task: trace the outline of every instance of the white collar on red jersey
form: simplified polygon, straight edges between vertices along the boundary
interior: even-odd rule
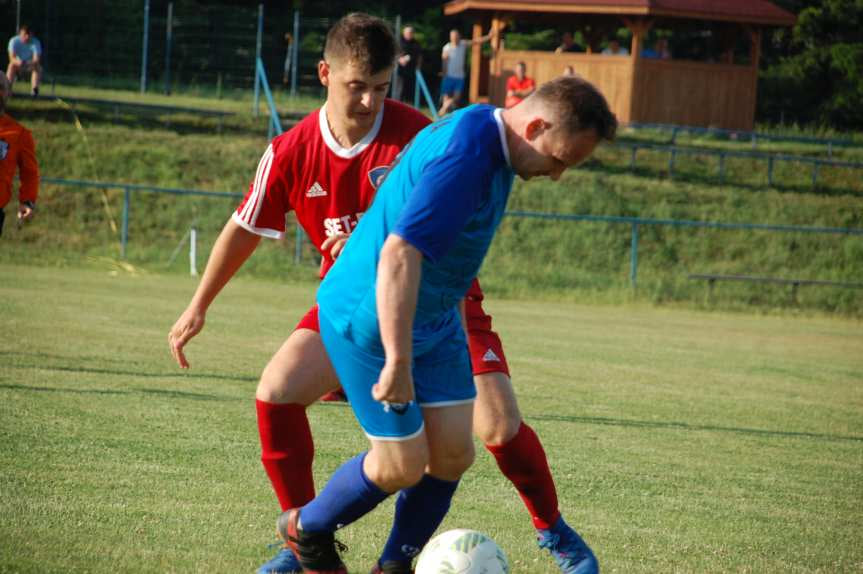
[[[383,118],[385,105],[381,107],[381,110],[377,116],[371,130],[358,142],[350,148],[346,148],[341,145],[331,133],[326,116],[326,102],[319,110],[319,128],[324,141],[331,151],[340,157],[348,159],[359,155],[375,138],[380,130]]]
[[[502,118],[502,108],[498,108],[494,110],[493,115],[498,127],[503,153],[509,167],[512,167],[508,146],[507,144],[505,127]]]

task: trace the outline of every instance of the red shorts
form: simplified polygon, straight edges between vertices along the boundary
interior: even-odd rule
[[[468,331],[468,340],[472,366],[474,375],[496,372],[500,372],[509,376],[508,366],[500,338],[496,332],[492,330],[492,317],[484,312],[482,306],[483,294],[476,279],[465,296],[465,312]],[[320,333],[318,318],[318,307],[316,303],[299,321],[294,330],[307,329]]]
[[[486,313],[482,307],[483,296],[478,280],[474,279],[465,297],[465,315],[468,333],[468,340],[472,367],[474,375],[497,372],[510,376],[505,354],[499,335],[492,328],[492,317]]]

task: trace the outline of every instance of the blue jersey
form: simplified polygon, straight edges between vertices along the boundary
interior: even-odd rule
[[[333,267],[320,286],[317,298],[321,315],[329,321],[337,332],[366,350],[382,354],[376,305],[376,277],[381,248],[390,233],[398,235],[419,250],[423,256],[417,306],[413,326],[414,355],[419,356],[445,338],[452,336],[462,329],[457,307],[479,270],[504,211],[514,178],[509,162],[505,131],[499,109],[486,105],[475,105],[463,109],[423,129],[402,153],[380,187],[371,206],[360,221]]]

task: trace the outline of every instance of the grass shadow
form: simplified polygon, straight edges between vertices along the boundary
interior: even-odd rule
[[[808,438],[832,441],[846,441],[863,442],[863,436],[842,435],[796,431],[786,431],[732,427],[726,427],[711,425],[695,425],[683,422],[669,421],[646,421],[600,417],[569,416],[559,415],[535,415],[527,417],[535,420],[576,423],[611,426],[642,428],[673,429],[677,430],[723,432],[760,436],[786,438]]]

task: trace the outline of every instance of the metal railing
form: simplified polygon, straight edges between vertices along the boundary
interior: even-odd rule
[[[827,146],[828,156],[832,156],[832,150],[834,146],[841,147],[863,147],[863,142],[856,142],[850,139],[826,138],[821,138],[810,136],[798,136],[774,134],[769,134],[761,132],[692,126],[656,123],[643,123],[635,122],[626,125],[626,127],[638,130],[640,129],[671,132],[670,143],[675,143],[678,134],[685,133],[713,136],[721,136],[730,140],[743,141],[750,141],[754,150],[759,141],[803,143]]]
[[[639,227],[648,225],[758,231],[853,235],[863,235],[863,228],[810,227],[806,226],[719,222],[688,220],[678,220],[617,216],[578,214],[562,214],[519,210],[505,212],[506,216],[518,218],[529,218],[545,220],[604,222],[614,224],[631,225],[630,258],[630,283],[633,288],[637,288],[638,264]],[[44,177],[42,183],[75,188],[94,189],[118,189],[124,192],[121,233],[121,257],[126,258],[131,210],[132,194],[140,192],[241,199],[244,194],[236,193],[160,187],[125,183],[59,179]],[[298,224],[294,262],[299,263],[301,259],[301,242],[304,234]]]
[[[817,186],[820,167],[825,166],[863,170],[863,162],[854,162],[817,157],[743,150],[732,150],[650,143],[632,142],[618,142],[613,145],[619,148],[625,148],[630,150],[629,168],[634,169],[636,165],[636,156],[638,151],[642,149],[668,153],[668,171],[669,177],[674,177],[675,162],[678,154],[683,155],[713,156],[718,159],[718,167],[717,176],[720,183],[724,183],[726,158],[732,157],[753,159],[767,162],[767,186],[774,186],[774,168],[776,163],[781,162],[812,164],[811,181],[813,187]]]

